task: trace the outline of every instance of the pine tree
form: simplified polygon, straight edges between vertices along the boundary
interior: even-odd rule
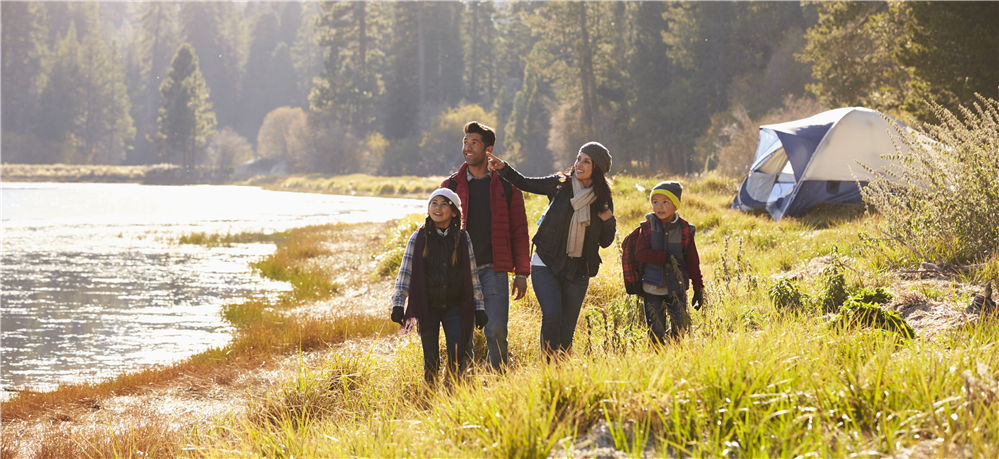
[[[101,25],[98,20],[84,38],[80,48],[80,79],[77,83],[82,93],[80,114],[81,118],[76,124],[75,135],[79,143],[78,153],[81,161],[90,164],[119,164],[125,157],[125,141],[134,138],[135,130],[132,119],[129,114],[130,106],[122,63],[119,59],[118,47],[116,42],[109,47],[103,42]]]
[[[496,91],[495,60],[496,37],[494,20],[496,13],[495,7],[491,1],[480,1],[474,0],[467,3],[467,10],[465,14],[465,55],[468,95],[467,99],[475,103],[484,104],[492,101]]]
[[[388,65],[389,69],[386,85],[386,96],[388,101],[384,118],[386,139],[400,139],[417,133],[417,123],[419,116],[419,75],[417,13],[418,4],[409,2],[401,2],[393,5],[394,19],[393,35]]]
[[[81,51],[75,24],[71,23],[64,37],[57,42],[53,50],[53,63],[47,83],[40,96],[39,105],[33,124],[34,133],[45,145],[39,149],[37,161],[31,161],[40,163],[69,162],[79,161],[76,154],[78,124],[83,117],[83,88],[78,84],[82,79]]]
[[[187,170],[196,165],[209,137],[216,134],[215,128],[216,124],[215,114],[211,110],[212,104],[208,102],[209,91],[198,65],[198,58],[193,47],[185,42],[178,48],[167,76],[160,88],[162,103],[159,113],[159,131],[154,141],[160,146],[162,159],[175,161],[175,156],[179,154],[182,167]]]
[[[803,61],[812,63],[812,74],[816,82],[808,86],[808,90],[815,95],[821,104],[828,107],[861,106],[888,112],[894,111],[902,104],[911,80],[910,74],[892,55],[897,45],[906,42],[904,25],[908,20],[909,4],[902,2],[820,2],[818,23],[806,31],[807,44],[800,57]]]
[[[199,52],[200,59],[200,68],[207,85],[213,89],[211,99],[217,113],[219,124],[223,126],[237,126],[241,117],[241,107],[238,103],[243,73],[242,68],[243,56],[241,43],[243,36],[241,11],[231,2],[184,2],[181,6],[179,21],[182,39]]]
[[[296,96],[288,105],[309,108],[309,95],[313,87],[313,79],[320,74],[323,68],[323,50],[316,42],[314,36],[314,18],[319,9],[316,3],[306,3],[304,7],[304,11],[296,33],[296,37],[291,45],[291,56],[296,82]]]
[[[0,6],[0,14],[2,38],[0,42],[2,46],[2,68],[0,88],[2,92],[2,129],[4,133],[26,133],[28,129],[28,122],[32,119],[40,92],[45,84],[48,49],[46,42],[48,32],[45,19],[45,11],[39,3],[31,2],[2,2]]]
[[[314,86],[309,96],[311,111],[328,113],[341,123],[349,127],[358,138],[363,138],[376,115],[375,108],[384,91],[381,73],[383,53],[380,47],[384,28],[383,20],[385,4],[358,2],[330,2],[321,4],[321,11],[316,20],[316,43],[324,49],[324,66],[321,74],[314,79]]]
[[[139,23],[127,52],[129,56],[126,76],[132,108],[131,114],[137,129],[136,139],[133,150],[129,154],[129,163],[144,164],[153,161],[156,155],[155,146],[147,140],[157,132],[156,121],[160,104],[159,86],[166,77],[173,54],[177,47],[177,32],[176,28],[177,6],[171,3],[161,2],[145,2],[139,15]]]
[[[551,103],[553,96],[550,86],[540,77],[539,69],[529,64],[524,71],[524,84],[516,94],[512,111],[504,127],[505,134],[504,145],[507,159],[525,174],[539,175],[551,173],[553,165],[552,154],[548,147],[548,135],[550,115],[547,108]]]
[[[253,134],[259,129],[265,115],[277,107],[289,103],[283,97],[280,78],[274,79],[283,75],[293,76],[288,70],[292,67],[276,68],[275,52],[280,44],[279,14],[272,10],[266,10],[257,15],[254,25],[239,98],[240,110],[236,131],[245,138],[253,138]],[[283,65],[290,64],[290,60]]]
[[[667,4],[660,2],[643,2],[636,5],[632,26],[634,35],[632,44],[633,49],[628,58],[628,72],[631,79],[626,89],[627,95],[624,107],[626,121],[623,126],[625,132],[620,159],[615,155],[615,165],[623,170],[628,170],[632,159],[647,167],[651,164],[666,165],[666,153],[676,150],[676,120],[667,121],[665,108],[678,101],[669,99],[667,89],[675,82],[674,68],[668,56],[669,46],[663,41],[662,33],[670,27],[663,14],[667,11]]]

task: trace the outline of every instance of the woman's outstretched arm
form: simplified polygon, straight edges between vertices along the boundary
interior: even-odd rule
[[[556,174],[544,177],[525,177],[506,162],[494,156],[490,153],[487,153],[487,159],[489,163],[489,167],[499,173],[501,177],[515,187],[525,192],[537,194],[542,194],[551,197],[555,195],[558,186],[560,182],[560,176]]]

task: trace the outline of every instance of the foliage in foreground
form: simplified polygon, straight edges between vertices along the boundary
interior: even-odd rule
[[[505,374],[494,374],[480,366],[464,380],[430,389],[420,386],[421,349],[415,336],[387,360],[363,353],[336,358],[317,371],[303,371],[265,399],[251,401],[250,413],[235,431],[222,427],[192,441],[206,457],[274,456],[295,457],[381,456],[548,457],[585,440],[594,427],[607,422],[616,448],[630,455],[734,456],[829,457],[857,454],[898,454],[902,449],[926,441],[944,455],[994,456],[997,452],[997,387],[988,384],[999,361],[995,325],[963,329],[945,338],[941,344],[950,347],[946,360],[939,359],[940,345],[929,341],[904,342],[891,335],[868,332],[837,334],[813,320],[767,320],[763,332],[704,328],[696,339],[659,349],[643,345],[611,352],[585,352],[589,338],[582,334],[573,359],[546,365],[534,355],[526,356]],[[695,316],[701,323],[717,321],[731,311]],[[536,313],[518,307],[513,315],[537,320]],[[518,333],[515,339],[535,341],[531,333]]]
[[[880,232],[886,239],[870,241],[873,247],[890,247],[885,253],[891,261],[900,264],[910,261],[942,262],[962,264],[987,262],[999,255],[999,145],[999,102],[979,96],[980,104],[976,103],[973,110],[961,106],[961,118],[937,104],[931,104],[935,114],[943,123],[938,126],[921,126],[924,136],[909,133],[897,127],[898,139],[909,152],[890,155],[898,166],[881,172],[881,177],[862,190],[865,201],[874,207],[883,218]]]
[[[775,222],[766,215],[743,214],[726,209],[731,189],[714,175],[688,181],[682,214],[699,227],[698,245],[707,282],[709,306],[693,312],[694,337],[663,348],[649,347],[641,306],[622,292],[617,244],[601,252],[605,263],[591,282],[571,359],[546,364],[537,352],[538,305],[533,293],[511,306],[511,367],[501,375],[485,369],[482,336],[476,336],[474,373],[429,389],[421,383],[422,353],[418,337],[409,334],[394,354],[383,356],[372,351],[342,353],[319,369],[305,369],[263,399],[252,400],[246,417],[190,437],[194,457],[282,456],[292,457],[382,456],[537,457],[583,455],[593,432],[604,425],[616,449],[630,456],[847,456],[853,454],[900,454],[903,449],[925,444],[944,455],[994,456],[999,450],[999,436],[991,428],[998,420],[999,385],[994,383],[999,354],[995,324],[964,327],[931,340],[903,339],[904,335],[861,326],[831,327],[820,314],[824,303],[887,303],[892,279],[871,260],[856,257],[857,229],[870,229],[876,222],[857,212],[825,208],[820,213]],[[619,239],[647,212],[647,189],[661,178],[616,177],[614,188]],[[813,279],[787,276],[773,281],[770,274],[790,274],[818,256],[839,260]],[[784,285],[787,298],[797,298],[794,315],[768,300],[776,285]],[[536,221],[547,201],[528,196],[528,221]],[[388,239],[396,246],[418,220],[395,228]],[[850,247],[851,259],[839,256],[837,247]]]

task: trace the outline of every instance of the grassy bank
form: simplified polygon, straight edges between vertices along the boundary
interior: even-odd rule
[[[422,351],[415,336],[386,359],[365,353],[342,354],[315,371],[304,372],[260,400],[254,400],[235,430],[229,425],[190,437],[199,457],[237,457],[251,455],[294,457],[378,456],[539,457],[554,455],[578,457],[614,451],[627,456],[757,456],[819,457],[859,455],[994,457],[999,451],[999,404],[997,330],[995,323],[958,324],[940,332],[919,328],[916,338],[856,325],[838,328],[821,307],[837,278],[845,294],[882,286],[904,301],[962,310],[970,299],[967,283],[997,275],[995,263],[942,284],[903,279],[888,269],[883,249],[866,249],[857,235],[874,231],[877,216],[865,215],[863,207],[825,206],[798,218],[774,222],[766,215],[744,214],[726,209],[736,183],[711,176],[687,182],[681,213],[698,227],[698,243],[708,289],[709,307],[693,312],[694,335],[684,342],[662,348],[649,347],[640,311],[621,289],[618,245],[602,251],[605,264],[590,286],[571,359],[546,365],[538,355],[536,339],[541,316],[533,294],[511,306],[511,369],[500,375],[483,369],[484,347],[477,336],[475,372],[457,382],[429,389],[420,384]],[[645,195],[655,180],[619,176],[614,187],[619,241],[647,212]],[[798,310],[784,310],[769,297],[778,278],[790,278],[806,299]],[[547,202],[541,197],[528,197],[529,221],[536,221]],[[808,272],[814,260],[830,260],[821,271]]]
[[[320,174],[293,174],[255,177],[242,182],[228,182],[210,170],[199,168],[186,174],[182,172],[179,166],[166,164],[133,166],[48,164],[44,165],[24,164],[3,164],[0,168],[0,181],[10,182],[113,183],[134,183],[160,185],[210,184],[230,184],[256,186],[270,190],[381,197],[423,198],[440,185],[445,176],[433,177],[404,176],[400,177],[386,177],[357,174],[342,176],[331,176]]]
[[[55,164],[42,165],[20,164],[3,164],[0,168],[0,180],[7,182],[88,182],[111,183],[142,183],[149,169],[155,166],[121,166],[99,165],[77,165]]]
[[[48,392],[22,391],[0,404],[3,434],[0,444],[0,457],[175,457],[182,455],[188,431],[205,412],[186,420],[174,419],[170,412],[151,412],[142,405],[119,410],[111,406],[129,398],[168,398],[175,392],[203,392],[231,391],[239,402],[249,394],[245,375],[260,371],[270,371],[267,364],[284,356],[323,350],[352,338],[375,336],[385,332],[389,321],[347,307],[334,314],[309,314],[293,313],[298,309],[317,302],[327,301],[344,291],[370,285],[364,276],[343,276],[345,272],[357,270],[372,258],[372,251],[381,247],[380,239],[371,235],[384,233],[384,224],[338,225],[308,227],[275,234],[242,234],[212,235],[197,233],[185,235],[177,242],[186,244],[221,245],[251,242],[275,242],[278,246],[275,253],[256,262],[253,267],[264,276],[290,283],[293,288],[274,301],[254,299],[224,305],[222,315],[235,328],[234,339],[225,347],[211,349],[169,366],[150,368],[121,375],[110,380],[79,384],[67,384]],[[118,419],[101,419],[109,412],[115,412]],[[178,397],[177,403],[190,403],[190,397]]]
[[[276,253],[255,265],[262,274],[290,282],[295,288],[277,303],[246,302],[225,308],[224,315],[239,330],[231,346],[205,353],[157,374],[167,378],[198,371],[215,375],[216,384],[234,384],[234,372],[249,370],[276,356],[332,349],[336,352],[312,365],[302,364],[263,394],[244,397],[241,411],[190,427],[172,428],[159,416],[108,425],[75,442],[66,434],[50,435],[37,451],[72,451],[92,457],[338,457],[342,456],[501,457],[589,456],[614,453],[625,456],[840,457],[855,455],[907,457],[996,457],[999,453],[999,348],[996,322],[954,321],[939,329],[921,325],[920,317],[947,313],[958,317],[984,280],[999,276],[999,262],[992,258],[961,274],[910,274],[892,265],[890,250],[860,236],[875,234],[879,217],[854,206],[827,206],[775,223],[767,214],[744,214],[727,208],[737,183],[710,175],[685,181],[681,214],[698,227],[697,238],[709,305],[692,313],[693,335],[681,343],[658,348],[649,346],[643,318],[634,299],[623,294],[618,243],[648,212],[647,192],[660,178],[616,177],[614,189],[619,241],[601,252],[605,264],[590,285],[571,358],[548,365],[538,355],[539,308],[533,293],[511,305],[510,334],[511,367],[502,375],[485,370],[482,333],[476,335],[474,371],[460,380],[430,388],[422,386],[422,351],[415,333],[399,339],[387,315],[391,276],[378,277],[375,264],[391,267],[400,242],[418,220],[405,221],[383,240],[384,230],[346,237],[356,226],[311,227],[288,233]],[[23,394],[3,404],[4,451],[16,451],[19,437],[7,434],[18,422],[53,415],[52,407],[90,403],[149,384],[135,374],[102,385],[65,387],[50,394]],[[894,299],[885,306],[906,316],[916,330],[915,338],[855,323],[840,327],[822,308],[838,288],[845,297],[876,286],[889,290]],[[301,314],[312,304],[334,301],[370,305],[376,314]],[[800,295],[800,305],[789,309],[771,295],[781,278]],[[536,222],[548,200],[527,196],[528,222]],[[190,243],[222,243],[233,236],[191,235]],[[334,347],[339,341],[369,337],[347,348]],[[392,352],[375,351],[387,342],[400,343]]]
[[[247,180],[244,184],[256,186],[271,190],[382,197],[426,198],[432,190],[439,187],[445,176],[433,177],[418,177],[412,176],[390,177],[374,176],[363,174],[354,174],[343,176],[331,176],[320,174],[292,174],[286,175],[257,177]]]

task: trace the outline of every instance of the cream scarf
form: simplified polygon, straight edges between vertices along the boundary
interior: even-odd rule
[[[583,254],[583,245],[586,227],[590,225],[591,217],[590,206],[596,199],[592,186],[584,189],[582,184],[574,175],[572,178],[573,196],[570,201],[574,211],[573,215],[570,221],[566,249],[569,257],[581,257]]]

